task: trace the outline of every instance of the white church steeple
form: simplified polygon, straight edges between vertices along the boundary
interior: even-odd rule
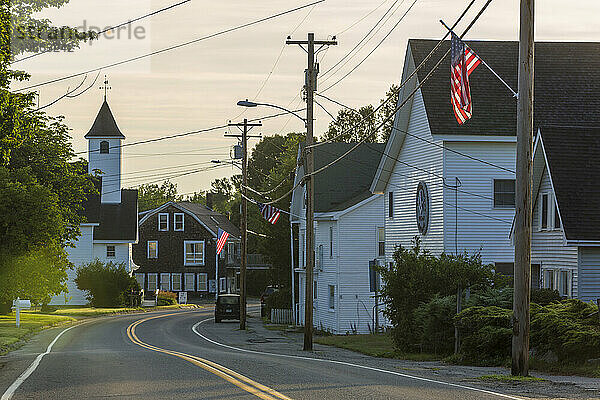
[[[108,80],[105,79],[104,86],[100,88],[105,90],[104,101],[90,130],[85,136],[88,141],[88,172],[93,175],[98,172],[102,179],[102,184],[101,203],[121,203],[121,144],[125,137],[119,129],[112,113],[106,99],[106,90],[109,89],[108,84]]]

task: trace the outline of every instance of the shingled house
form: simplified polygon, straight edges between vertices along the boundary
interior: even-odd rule
[[[450,60],[448,56],[443,64],[448,68],[438,68],[401,110],[395,116],[394,127],[371,187],[371,192],[384,194],[385,208],[385,257],[391,263],[395,245],[410,246],[414,236],[419,237],[422,247],[434,253],[480,253],[484,263],[493,263],[500,272],[513,274],[514,250],[509,235],[514,214],[515,191],[516,125],[516,98],[485,66],[481,65],[469,76],[474,116],[463,125],[457,124],[450,102]],[[535,129],[552,124],[584,126],[600,126],[600,43],[558,43],[540,42],[535,45],[535,89],[534,119]],[[475,51],[513,88],[517,88],[518,43],[505,41],[467,41],[468,45]],[[407,78],[434,48],[438,41],[410,39],[408,44],[403,71],[403,80]],[[438,59],[451,46],[448,40],[400,92],[399,101],[404,101],[431,70]],[[532,286],[544,285],[540,264],[535,262],[532,266]],[[567,143],[570,132],[562,131],[555,140]],[[589,172],[582,167],[581,176],[590,177]]]
[[[600,174],[600,127],[593,128],[543,125],[539,129],[535,145],[533,164],[533,194],[534,198],[532,238],[532,263],[539,266],[542,287],[558,290],[562,296],[578,298],[588,301],[600,298],[600,215],[600,185],[598,181]]]
[[[121,188],[121,145],[125,137],[118,127],[108,104],[105,99],[90,130],[85,136],[88,141],[88,173],[98,176],[96,183],[98,194],[89,196],[83,205],[83,214],[87,221],[80,225],[80,235],[71,247],[66,248],[69,260],[77,267],[97,259],[107,263],[124,264],[130,274],[136,267],[131,258],[132,246],[138,239],[137,209],[138,191]],[[75,282],[76,270],[68,270],[67,292],[52,299],[51,304],[83,305],[87,303],[84,292],[77,289]]]
[[[384,235],[383,199],[381,195],[374,195],[368,191],[385,145],[365,143],[361,145],[347,156],[315,176],[315,237],[316,267],[314,273],[314,326],[339,335],[349,332],[368,333],[374,329],[374,294],[371,290],[369,278],[370,261],[380,258],[383,263]],[[297,315],[300,323],[304,322],[304,299],[306,279],[306,258],[305,185],[295,188],[292,197],[290,223],[297,226],[298,245],[293,252],[299,255],[295,271],[299,278],[299,300]],[[315,169],[328,164],[356,145],[352,143],[327,143],[314,148]],[[301,165],[296,172],[295,185],[303,179],[305,169]],[[379,312],[379,322],[383,324],[383,316]],[[298,162],[302,163],[299,149]]]
[[[139,213],[139,221],[140,241],[133,248],[133,259],[139,268],[135,273],[135,277],[146,292],[153,292],[157,289],[176,292],[186,291],[190,297],[204,297],[216,292],[218,286],[219,292],[235,292],[239,286],[238,279],[240,240],[240,231],[227,217],[201,204],[186,202],[174,202],[170,201],[155,209]],[[219,228],[230,234],[228,241],[218,260],[218,282],[215,278],[217,264],[216,247],[217,234]]]

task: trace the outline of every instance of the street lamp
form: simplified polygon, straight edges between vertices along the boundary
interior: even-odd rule
[[[301,116],[294,111],[285,108],[274,104],[265,103],[261,103],[250,101],[248,99],[244,100],[241,100],[237,102],[238,107],[239,106],[251,108],[259,106],[263,106],[275,108],[286,112],[291,114],[295,116],[304,122],[306,127],[306,119]]]

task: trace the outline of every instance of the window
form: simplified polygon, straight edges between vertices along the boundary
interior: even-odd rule
[[[107,141],[101,141],[100,144],[100,154],[109,154],[109,142]]]
[[[322,270],[323,268],[323,244],[319,245],[317,254],[316,265],[317,270]]]
[[[330,310],[334,310],[335,308],[335,286],[331,285],[329,285],[329,308]]]
[[[175,213],[174,216],[174,231],[184,231],[184,213]]]
[[[300,235],[300,244],[299,248],[300,260],[300,266],[301,268],[305,268],[306,267],[305,262],[305,238],[304,233],[303,231]]]
[[[184,276],[184,290],[187,291],[194,291],[195,289],[195,274],[191,273],[185,273]]]
[[[169,229],[169,214],[167,213],[159,213],[158,216],[158,230],[161,231],[168,231]]]
[[[158,241],[148,241],[147,244],[147,258],[158,258]]]
[[[204,265],[204,241],[184,241],[184,265]]]
[[[181,285],[181,274],[172,274],[171,277],[171,283],[172,287],[171,290],[174,291],[180,291],[182,290]]]
[[[198,276],[198,286],[197,290],[200,291],[208,291],[208,277],[206,273],[199,273]]]
[[[147,288],[149,292],[154,292],[157,288],[157,274],[155,273],[149,273],[148,276],[148,281]]]
[[[135,278],[138,283],[140,287],[140,289],[142,289],[146,286],[144,286],[145,277],[144,273],[135,273]]]
[[[333,257],[333,227],[330,227],[329,230],[329,258],[332,259]]]
[[[543,193],[541,197],[540,220],[540,229],[547,229],[548,227],[548,216],[549,207],[548,199],[549,201],[549,196],[547,193]]]
[[[168,273],[161,273],[160,276],[160,290],[163,291],[169,291],[171,290],[170,281],[170,274]]]
[[[225,277],[221,277],[220,279],[219,277],[219,291],[221,292],[225,292],[227,288],[226,287],[226,279]]]
[[[555,282],[555,271],[553,270],[545,270],[544,273],[544,288],[552,289],[556,289]]]
[[[384,257],[385,255],[385,229],[381,227],[379,228],[378,229],[378,256],[380,257]]]
[[[317,299],[317,290],[318,284],[317,286],[317,281],[314,281],[313,284],[313,298],[316,299]]]
[[[560,223],[560,217],[556,199],[555,198],[554,207],[554,214],[553,227],[556,229],[560,229],[561,224]]]
[[[515,179],[494,179],[494,208],[515,208]]]
[[[109,258],[115,258],[116,254],[115,246],[113,245],[107,245],[106,248],[106,257]]]
[[[388,195],[388,216],[389,218],[393,218],[393,205],[394,199],[393,192],[389,192]]]
[[[560,270],[559,287],[559,292],[561,296],[570,296],[571,288],[571,275],[570,271],[566,270],[562,270],[561,272]]]

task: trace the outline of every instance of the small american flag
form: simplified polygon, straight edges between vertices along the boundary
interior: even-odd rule
[[[279,219],[281,214],[280,210],[270,205],[263,204],[261,203],[257,203],[261,213],[264,218],[272,224],[275,224],[278,220]]]
[[[451,47],[451,101],[456,119],[461,125],[472,117],[472,106],[469,82],[469,76],[473,71],[481,62],[478,56],[456,35],[452,32]]]
[[[218,237],[216,250],[216,254],[219,255],[221,252],[229,236],[229,233],[219,228],[218,231]]]

